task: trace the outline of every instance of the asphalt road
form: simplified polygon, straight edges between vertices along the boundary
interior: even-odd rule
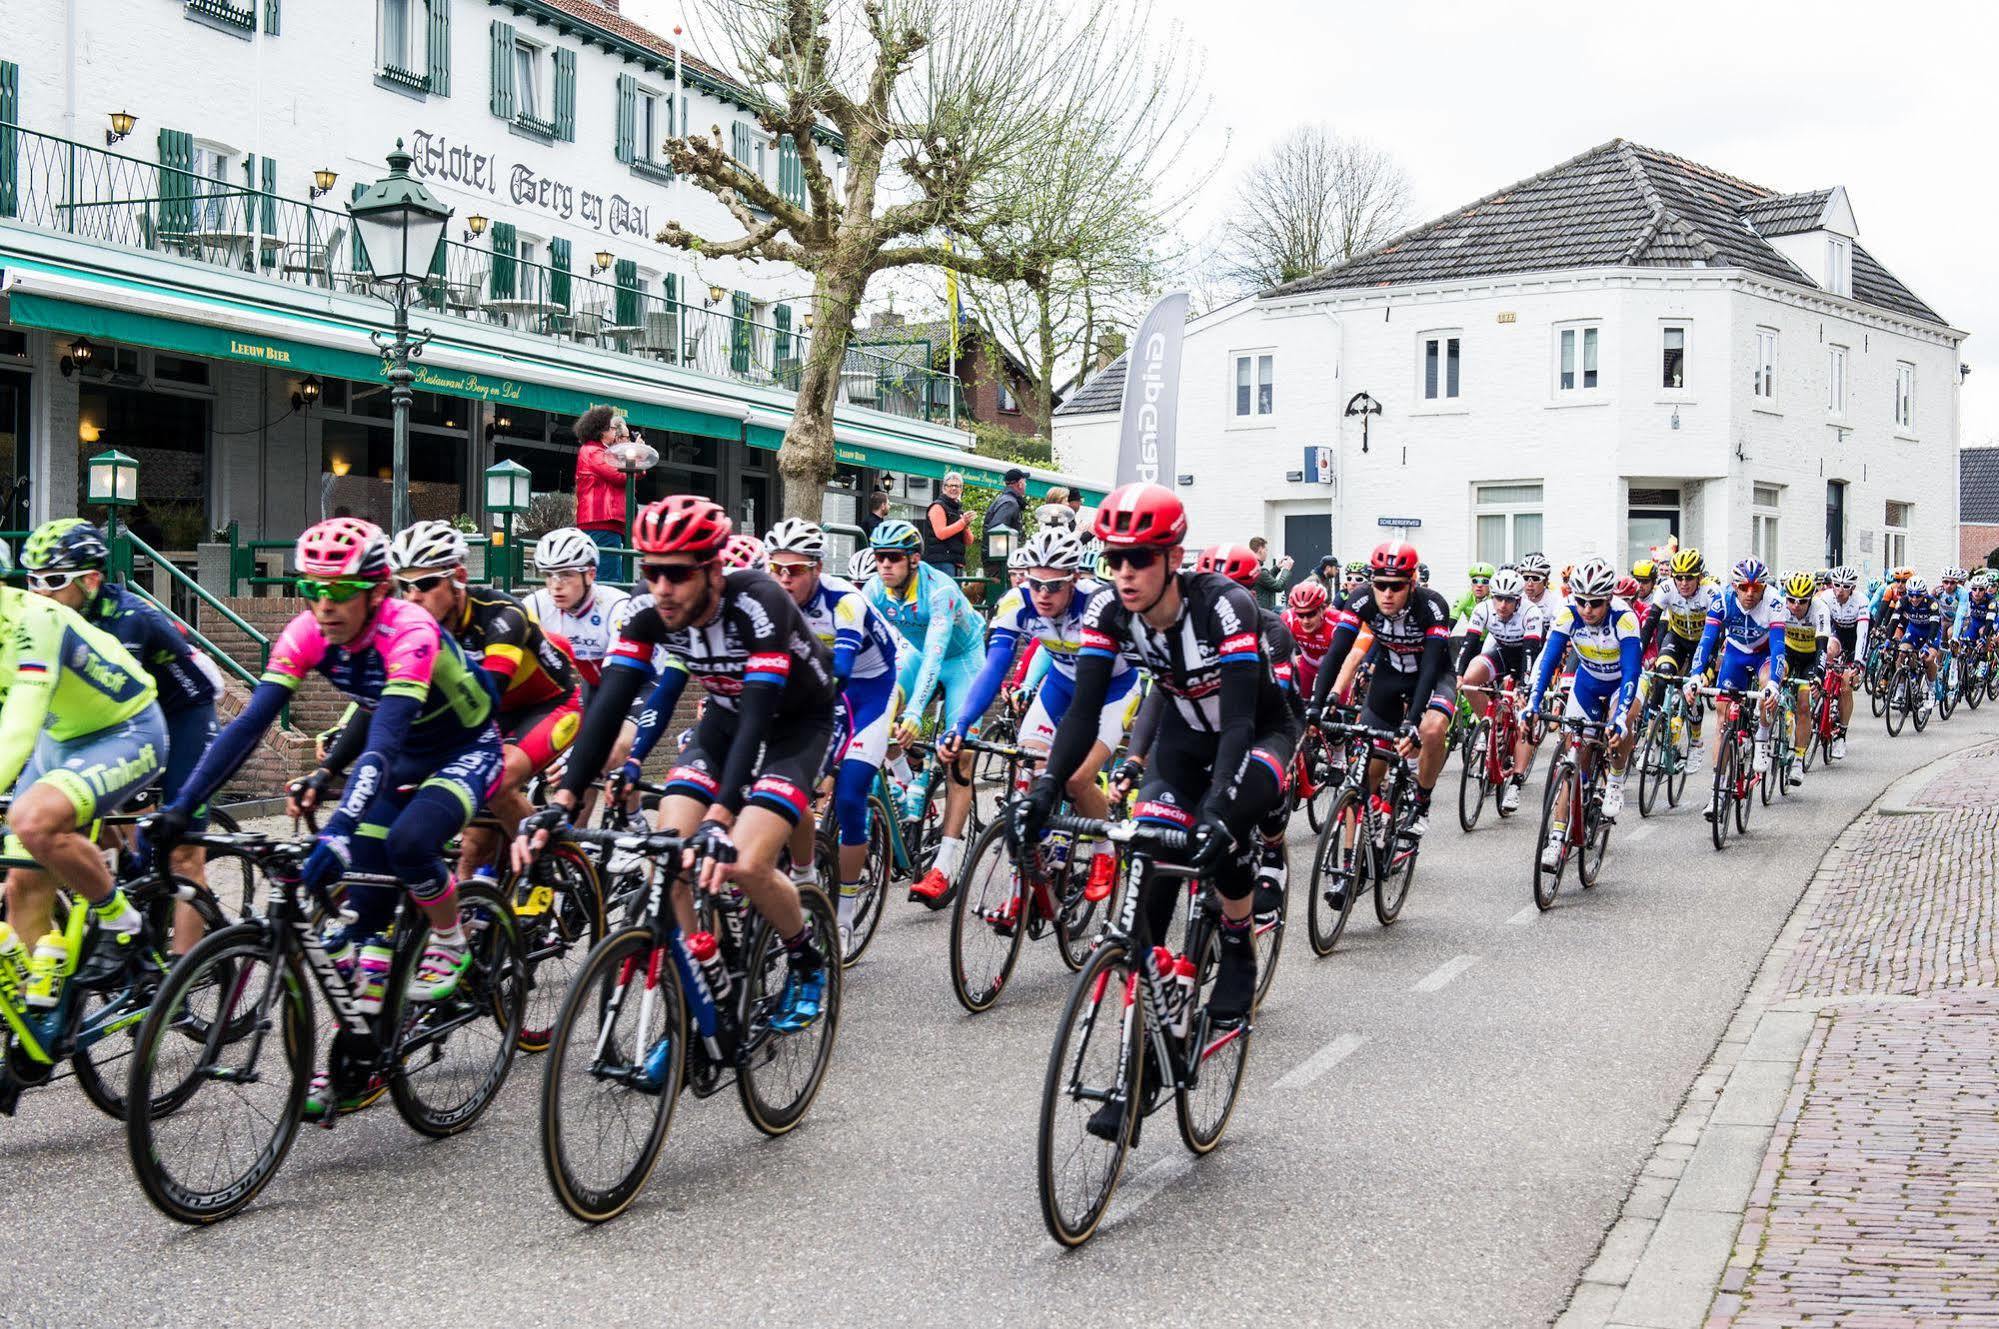
[[[0,1272],[0,1315],[10,1324],[313,1322],[619,1324],[675,1318],[738,1323],[1251,1323],[1279,1316],[1350,1325],[1530,1325],[1555,1316],[1833,835],[1899,774],[1999,729],[1999,707],[1891,741],[1870,722],[1845,763],[1753,820],[1749,834],[1716,855],[1694,803],[1646,822],[1628,808],[1598,887],[1538,916],[1530,899],[1533,817],[1457,830],[1448,780],[1403,918],[1382,930],[1363,903],[1333,957],[1313,959],[1299,918],[1257,1027],[1245,1093],[1222,1147],[1198,1161],[1184,1151],[1166,1113],[1131,1158],[1113,1220],[1081,1251],[1062,1252],[1043,1233],[1034,1184],[1035,1117],[1046,1056],[1069,977],[1048,943],[1032,943],[997,1010],[968,1018],[948,993],[946,920],[898,903],[855,971],[828,1083],[803,1127],[777,1142],[754,1133],[731,1092],[680,1106],[666,1156],[634,1210],[600,1229],[574,1223],[549,1196],[536,1141],[537,1061],[520,1060],[500,1102],[468,1136],[432,1143],[409,1131],[386,1103],[325,1132],[306,1127],[278,1177],[252,1207],[220,1228],[190,1231],[155,1214],[130,1176],[121,1130],[67,1085],[29,1094],[0,1132],[12,1249]],[[1310,856],[1301,818],[1293,861]]]

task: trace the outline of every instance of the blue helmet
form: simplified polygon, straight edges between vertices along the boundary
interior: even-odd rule
[[[877,525],[870,538],[870,547],[876,550],[904,551],[913,553],[921,548],[922,537],[914,526],[907,521],[899,519],[888,519]]]
[[[1731,585],[1738,587],[1750,585],[1760,585],[1766,582],[1768,577],[1768,568],[1763,561],[1752,556],[1736,562],[1731,569]]]

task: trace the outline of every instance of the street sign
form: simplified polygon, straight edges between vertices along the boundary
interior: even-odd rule
[[[1308,445],[1303,448],[1303,477],[1307,482],[1329,484],[1333,482],[1333,450],[1330,446],[1318,445]]]
[[[1384,516],[1377,519],[1378,526],[1388,528],[1400,528],[1407,529],[1420,528],[1423,524],[1422,519],[1411,517],[1394,517]]]
[[[1287,482],[1296,483],[1302,483],[1305,478],[1305,472],[1301,470],[1286,471],[1286,478]]]

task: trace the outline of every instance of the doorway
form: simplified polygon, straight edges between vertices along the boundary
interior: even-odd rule
[[[0,372],[0,530],[26,530],[30,524],[29,496],[31,469],[29,419],[31,378],[26,374]]]
[[[1844,562],[1845,509],[1847,482],[1838,480],[1827,481],[1826,505],[1825,566],[1829,568],[1841,566]]]
[[[1637,562],[1652,557],[1652,551],[1667,544],[1670,539],[1678,539],[1681,527],[1681,494],[1678,488],[1640,488],[1635,486],[1629,489],[1625,563],[1627,569]]]
[[[1290,555],[1294,562],[1286,580],[1286,589],[1315,572],[1322,557],[1331,551],[1331,515],[1324,513],[1312,514],[1285,515],[1282,548],[1277,552]]]

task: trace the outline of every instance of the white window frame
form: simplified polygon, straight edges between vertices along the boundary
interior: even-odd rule
[[[1913,401],[1916,366],[1912,361],[1897,361],[1895,367],[1895,383],[1893,405],[1894,421],[1898,429],[1905,434],[1912,434],[1914,427],[1914,412]]]
[[[429,9],[425,0],[378,0],[377,6],[379,67],[414,75],[423,73],[421,66],[427,63],[427,33],[429,21]],[[401,49],[397,49],[391,33],[390,13],[392,9],[400,14],[403,27]]]
[[[1752,482],[1751,524],[1752,532],[1752,553],[1763,561],[1773,577],[1777,576],[1780,566],[1780,527],[1782,486]]]
[[[1554,334],[1551,382],[1554,398],[1559,402],[1598,399],[1604,392],[1606,353],[1602,320],[1592,319],[1556,325]],[[1565,350],[1569,357],[1573,382],[1568,387],[1563,384]],[[1594,384],[1585,381],[1591,373],[1597,378]],[[1595,365],[1593,369],[1588,366],[1593,358]]]
[[[1850,348],[1841,344],[1827,343],[1827,391],[1826,402],[1827,414],[1834,417],[1845,417],[1849,392],[1848,377],[1851,363]]]
[[[1760,326],[1755,329],[1755,345],[1752,376],[1752,395],[1755,401],[1768,404],[1764,409],[1776,409],[1778,401],[1778,374],[1780,350],[1780,331],[1774,327]]]
[[[1434,408],[1455,405],[1463,402],[1464,333],[1462,328],[1439,328],[1419,333],[1417,339],[1416,400],[1422,405]],[[1451,384],[1451,350],[1454,345],[1456,349],[1457,383]],[[1434,347],[1436,356],[1436,382],[1432,384],[1430,376],[1430,358]]]
[[[515,41],[514,99],[516,119],[545,124],[554,121],[552,96],[543,97],[547,86],[540,72],[551,59],[550,49],[528,38],[517,35]],[[545,106],[548,113],[542,114]]]
[[[1907,541],[1912,520],[1914,503],[1905,501],[1889,500],[1884,503],[1884,518],[1882,548],[1882,571],[1884,576],[1894,567],[1907,565]],[[1899,515],[1900,524],[1895,523]]]
[[[634,119],[635,160],[652,165],[664,165],[660,155],[664,138],[671,135],[671,94],[642,85],[636,87]],[[659,113],[664,108],[669,122],[663,134],[659,122]]]
[[[1683,394],[1687,392],[1689,355],[1693,338],[1693,332],[1690,320],[1669,320],[1661,322],[1659,342],[1660,358],[1659,364],[1661,373],[1659,387],[1661,392],[1669,394]],[[1679,334],[1679,372],[1680,382],[1676,384],[1666,382],[1666,355],[1671,348],[1667,345],[1670,334]]]
[[[1235,349],[1228,355],[1227,412],[1230,428],[1268,427],[1275,423],[1275,367],[1276,349],[1272,347]],[[1240,394],[1245,364],[1248,370],[1248,411],[1241,410]]]
[[[1852,298],[1852,243],[1850,239],[1837,235],[1828,235],[1826,249],[1826,288],[1830,293],[1847,298]]]
[[[1545,539],[1546,485],[1542,478],[1501,481],[1475,482],[1472,486],[1472,532],[1474,551],[1481,560],[1495,563],[1514,562],[1525,554],[1541,548]],[[1490,550],[1481,545],[1482,518],[1498,518],[1501,522],[1501,550]],[[1538,537],[1531,542],[1520,539],[1520,520],[1524,517],[1534,518],[1538,524]],[[1531,498],[1524,494],[1506,494],[1489,498],[1489,494],[1529,488],[1536,492]]]
[[[194,191],[193,210],[197,230],[216,232],[231,230],[247,222],[247,216],[236,216],[243,184],[236,176],[243,156],[230,146],[197,139],[193,145],[191,164]]]

